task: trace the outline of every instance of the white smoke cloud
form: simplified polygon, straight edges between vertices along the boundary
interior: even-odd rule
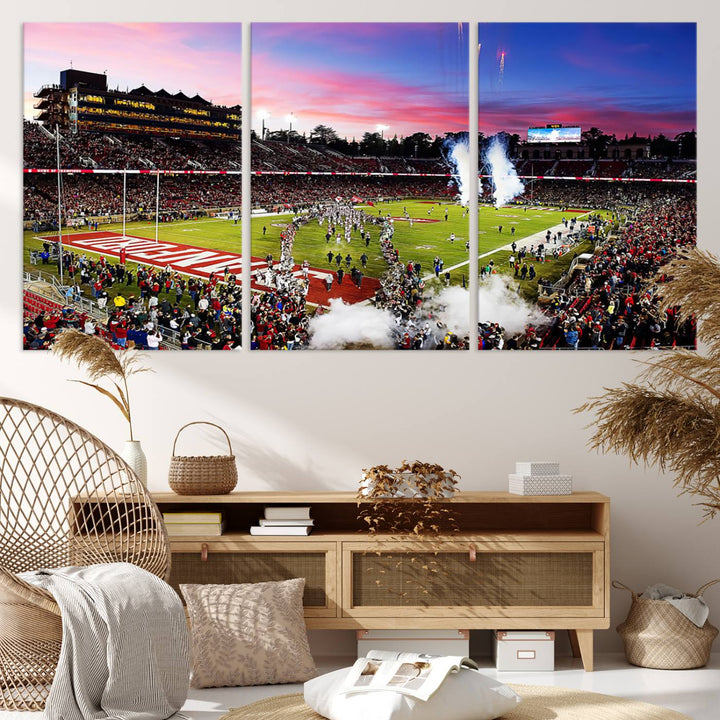
[[[495,208],[506,204],[523,191],[524,187],[522,180],[518,177],[515,167],[508,156],[506,143],[499,137],[495,136],[485,154],[485,161],[489,167],[494,187],[493,197]]]
[[[445,325],[447,329],[456,334],[463,336],[469,334],[469,295],[468,291],[459,286],[453,286],[442,289],[430,302],[435,306],[437,319]]]
[[[490,323],[498,323],[510,335],[524,331],[528,324],[542,325],[547,323],[547,317],[527,302],[506,284],[504,280],[499,275],[492,275],[479,283],[479,322]]]
[[[458,186],[461,198],[461,203],[464,207],[469,201],[469,172],[470,168],[469,147],[469,138],[464,134],[459,140],[449,137],[445,141],[444,145],[448,152],[446,159],[449,163],[454,174],[456,175],[455,180]]]
[[[380,349],[393,348],[395,344],[392,333],[395,323],[391,313],[369,305],[355,304],[346,304],[340,299],[330,299],[330,310],[321,315],[316,315],[310,320],[309,331],[311,338],[310,349],[338,349],[349,345],[368,346]]]

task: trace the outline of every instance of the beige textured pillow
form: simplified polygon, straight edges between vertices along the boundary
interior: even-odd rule
[[[309,647],[303,613],[302,597],[305,583],[303,578],[284,581],[229,585],[180,585],[186,600],[191,622],[193,666],[192,687],[207,687],[240,686],[303,682],[315,676],[317,672]]]

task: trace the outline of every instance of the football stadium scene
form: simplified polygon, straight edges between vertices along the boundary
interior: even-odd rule
[[[252,348],[260,350],[339,349],[467,349],[469,333],[468,259],[470,250],[468,197],[462,195],[462,174],[468,172],[468,26],[456,23],[301,23],[261,23],[252,25]]]
[[[678,308],[661,309],[662,284],[673,281],[662,268],[696,241],[696,26],[689,23],[590,23],[494,23],[479,25],[479,160],[481,191],[479,210],[479,310],[478,343],[479,349],[632,349],[695,348],[694,317],[678,321]]]
[[[24,26],[25,67],[24,80],[23,342],[26,349],[48,349],[64,327],[105,338],[114,348],[165,349],[236,349],[241,344],[241,234],[241,26],[236,23],[176,23],[118,24],[108,23],[29,23]]]

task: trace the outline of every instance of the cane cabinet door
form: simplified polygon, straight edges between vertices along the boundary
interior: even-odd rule
[[[306,579],[303,601],[306,617],[336,617],[338,612],[337,594],[337,543],[306,541],[302,543],[275,541],[266,542],[242,541],[218,541],[172,541],[172,565],[170,583],[179,593],[179,584],[228,584],[276,581],[301,577]]]
[[[396,616],[401,617],[557,617],[602,617],[604,613],[604,546],[602,542],[487,542],[468,540],[426,544],[397,541],[344,542],[342,564],[343,616],[360,618]]]

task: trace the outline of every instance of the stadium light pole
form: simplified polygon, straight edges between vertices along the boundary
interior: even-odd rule
[[[257,116],[261,119],[262,125],[262,133],[261,138],[264,142],[266,133],[266,126],[265,121],[271,117],[271,113],[266,110],[262,109],[257,112]]]
[[[292,112],[286,116],[286,120],[288,121],[289,125],[289,129],[287,138],[287,142],[289,145],[290,140],[290,136],[292,132],[292,124],[296,119],[296,118]]]
[[[63,284],[63,254],[62,231],[61,200],[61,184],[60,161],[60,140],[59,125],[56,123],[56,159],[58,198],[58,253],[59,263],[58,267],[61,287]]]
[[[155,239],[156,243],[159,242],[159,205],[160,183],[160,171],[158,168],[156,175],[156,218]]]
[[[384,130],[390,129],[389,128],[389,126],[384,124],[377,124],[376,127],[376,131],[380,132],[381,136],[381,139],[385,140],[384,139]]]
[[[123,172],[123,232],[122,232],[124,239],[126,235],[126,206],[127,184],[127,171],[126,168]]]

